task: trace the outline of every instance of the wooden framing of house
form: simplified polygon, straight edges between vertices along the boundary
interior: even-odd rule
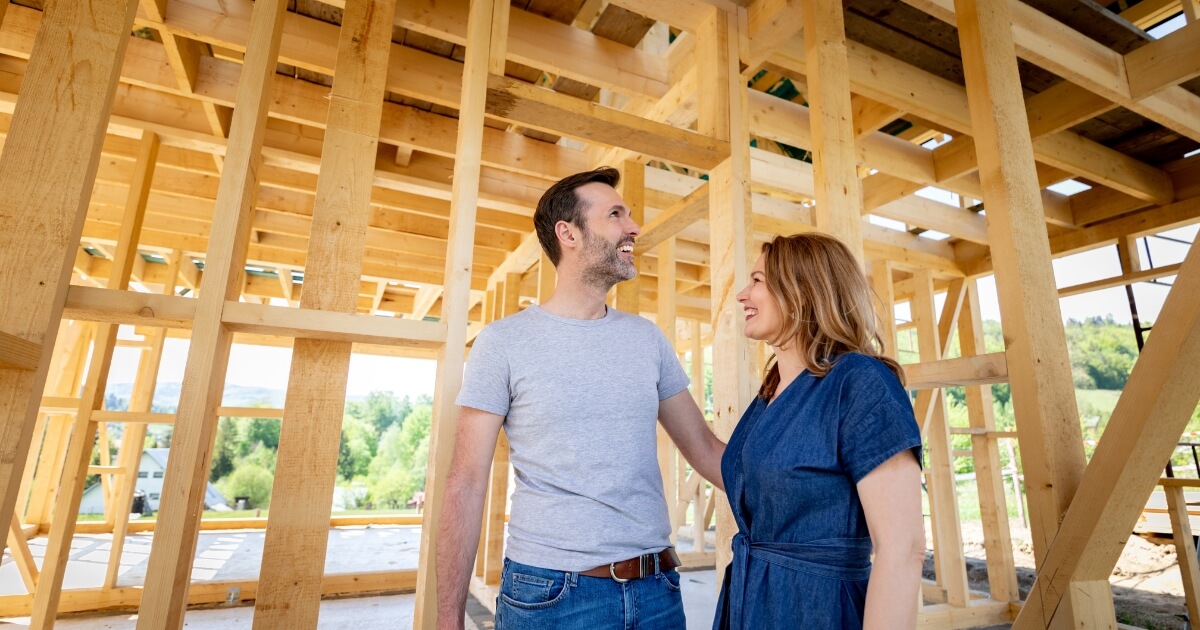
[[[929,455],[928,484],[937,579],[924,584],[921,627],[962,628],[1015,620],[1016,628],[1115,626],[1107,578],[1200,393],[1200,313],[1200,253],[1169,267],[1143,270],[1129,245],[1138,237],[1200,222],[1200,156],[1183,157],[1200,144],[1200,22],[1196,0],[1143,0],[1115,15],[1092,4],[1069,7],[1047,0],[415,0],[0,0],[0,522],[29,594],[0,597],[0,615],[30,614],[34,628],[51,627],[58,613],[118,607],[139,609],[138,628],[180,628],[188,606],[224,600],[227,585],[192,583],[191,570],[217,417],[240,412],[220,406],[231,343],[286,345],[293,349],[274,496],[267,529],[261,580],[235,584],[255,606],[255,627],[316,628],[319,599],[331,594],[416,590],[416,626],[433,628],[436,593],[432,562],[443,487],[456,428],[454,401],[470,343],[484,324],[550,295],[555,277],[531,230],[532,209],[545,187],[567,174],[607,164],[623,169],[622,193],[645,230],[637,246],[640,277],[615,291],[614,306],[653,318],[680,352],[703,402],[703,353],[712,351],[714,431],[726,439],[755,391],[763,351],[739,334],[736,299],[760,243],[774,234],[821,230],[847,241],[869,270],[890,351],[897,345],[893,305],[909,302],[921,360],[907,370]],[[325,575],[323,562],[330,504],[348,363],[352,351],[437,359],[437,383],[419,566],[410,571]],[[1058,297],[1174,275],[1174,287],[1091,462],[1085,462]],[[147,423],[174,423],[174,440],[144,589],[118,585],[116,562],[125,533],[141,528],[113,509],[102,525],[75,525],[84,477],[99,473],[113,505],[128,503]],[[727,509],[661,435],[659,457],[673,522],[701,542],[715,518],[717,553],[688,555],[689,564],[725,564],[734,527]],[[990,591],[973,594],[966,585],[953,472],[952,433],[970,433],[984,526]],[[1039,579],[1025,602],[1017,591],[998,444],[1013,437],[1020,443]],[[501,438],[493,466],[473,589],[486,594],[499,583],[508,478],[507,442]],[[100,589],[63,590],[63,575],[74,532],[113,532],[113,558]],[[1122,253],[1122,275],[1074,287],[1055,287],[1052,258],[1115,244]],[[191,339],[178,413],[150,412],[166,338]],[[132,342],[142,351],[129,412],[102,408],[114,348]],[[998,286],[1006,349],[985,353],[976,278],[992,273]],[[988,384],[1011,383],[1017,434],[996,431]],[[944,389],[966,386],[970,425],[952,428],[946,415]],[[89,463],[93,442],[107,458],[108,422],[126,425],[118,459]],[[1158,41],[1140,30],[1181,12],[1188,24]],[[954,208],[913,194],[930,185],[971,201]],[[1073,177],[1092,189],[1067,197],[1046,187]],[[1168,483],[1171,514],[1182,531],[1181,485]],[[47,535],[47,555],[39,571],[26,540]],[[1189,608],[1196,614],[1197,567],[1184,569]],[[117,339],[119,324],[132,325],[143,341]],[[946,354],[957,334],[961,357]]]

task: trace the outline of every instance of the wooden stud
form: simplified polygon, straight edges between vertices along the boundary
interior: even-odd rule
[[[484,513],[484,521],[480,536],[481,558],[478,567],[486,585],[499,585],[504,558],[503,553],[509,473],[510,468],[509,447],[506,435],[502,432],[495,449]],[[505,282],[497,287],[500,298],[496,300],[500,305],[499,317],[505,317],[518,313],[520,308],[521,273],[508,273]]]
[[[254,628],[311,627],[317,626],[341,430],[352,346],[350,342],[297,338],[293,346],[291,371],[288,387],[260,577],[261,587],[255,602]],[[343,15],[330,111],[322,148],[323,165],[318,180],[300,310],[355,314],[363,248],[367,240],[372,167],[375,163],[395,0],[362,0],[348,3]]]
[[[699,409],[703,412],[705,408],[705,386],[703,348],[703,342],[701,338],[701,323],[697,320],[690,320],[689,325],[691,348],[691,356],[690,375],[692,394]],[[707,492],[705,483],[699,482],[696,486],[693,505],[693,538],[695,551],[704,552],[705,544],[707,525],[705,517]]]
[[[921,391],[917,406],[919,422],[924,421],[925,428],[923,432],[930,454],[931,465],[926,475],[935,543],[935,560],[938,583],[946,589],[948,603],[953,606],[965,606],[970,599],[963,554],[956,485],[950,446],[950,436],[943,389]],[[923,361],[940,360],[943,356],[946,334],[939,330],[939,325],[952,325],[957,313],[953,305],[957,296],[948,296],[941,321],[935,321],[934,298],[931,273],[926,269],[915,274],[917,296],[910,302],[914,320],[917,324],[920,354]],[[926,407],[930,416],[922,419],[921,408]]]
[[[537,287],[537,298],[538,304],[541,304],[550,298],[554,291],[557,277],[554,265],[546,255],[542,253],[539,258],[538,266]]]
[[[1017,582],[1003,480],[997,442],[986,435],[973,434],[972,439],[972,455],[975,466],[988,576],[989,593],[992,599],[1000,601],[1017,601],[1020,597]],[[966,281],[965,313],[959,318],[958,334],[962,356],[978,355],[985,350],[983,325],[980,307],[977,281],[971,279]],[[987,432],[995,432],[993,404],[990,386],[966,387],[966,398],[970,427]]]
[[[78,512],[98,427],[93,414],[103,408],[107,380],[118,330],[115,324],[102,324],[98,329],[79,406],[68,445],[60,489],[55,501],[54,513],[56,517],[51,526],[37,591],[35,592],[30,626],[40,628],[53,627],[74,533],[75,518],[70,517]],[[147,133],[140,145],[134,181],[130,185],[116,250],[107,285],[111,290],[126,291],[135,261],[142,258],[138,252],[138,239],[145,212],[159,147],[159,139],[155,134]],[[107,440],[102,438],[97,445],[102,450],[101,461],[107,465]],[[110,504],[105,513],[112,513]]]
[[[19,574],[26,589],[29,593],[34,593],[36,589],[39,573],[22,528],[20,520],[14,515],[7,530],[6,541],[9,552],[17,566]]]
[[[28,478],[22,482],[21,498],[28,497],[28,503],[24,506],[23,518],[25,522],[41,526],[50,524],[52,508],[55,503],[60,482],[69,434],[69,424],[66,416],[73,417],[79,406],[78,398],[70,398],[82,389],[84,369],[96,327],[90,323],[65,321],[59,325],[59,334],[45,391],[56,396],[61,402],[55,409],[38,408],[45,421],[40,450],[36,455],[36,468],[27,472]],[[35,451],[31,449],[29,461],[32,465]],[[22,510],[14,513],[20,515]]]
[[[1108,579],[1126,538],[1155,484],[1200,396],[1200,372],[1184,368],[1200,361],[1200,249],[1192,248],[1187,256],[1150,335],[1091,460],[1069,510],[1041,565],[1030,595],[1014,627],[1025,628],[1041,625],[1064,614],[1070,619],[1069,599],[1064,594],[1072,585]],[[1033,473],[1027,463],[1026,477]]]
[[[1188,617],[1200,619],[1200,583],[1200,563],[1197,558],[1197,551],[1192,532],[1188,510],[1188,506],[1183,487],[1166,486],[1164,490],[1169,514],[1171,519],[1172,534],[1174,538],[1183,586]]]
[[[204,271],[205,287],[199,297],[172,442],[173,449],[164,480],[161,507],[146,574],[146,585],[138,615],[138,627],[144,630],[176,630],[181,627],[199,526],[199,517],[207,482],[217,418],[215,412],[221,401],[232,335],[220,321],[227,300],[236,299],[249,233],[249,221],[258,185],[256,178],[265,128],[268,89],[275,73],[286,3],[281,0],[261,0],[254,3],[246,55],[225,159],[226,165],[219,187]]]
[[[133,0],[88,3],[48,2],[34,42],[20,98],[16,102],[0,162],[5,177],[0,185],[0,216],[5,217],[5,228],[0,235],[0,267],[8,270],[0,276],[0,295],[22,297],[0,301],[0,332],[41,346],[41,360],[38,370],[0,369],[0,523],[9,523],[12,517],[50,360],[56,330],[99,158],[105,128],[137,3]],[[11,10],[4,15],[5,24],[12,19]]]
[[[894,307],[895,299],[892,268],[890,261],[883,259],[877,259],[872,263],[870,277],[872,288],[876,298],[875,303],[879,325],[878,331],[883,344],[884,355],[896,358],[896,343],[897,339],[896,322]]]
[[[818,229],[835,237],[845,244],[861,263],[863,259],[860,212],[863,205],[862,188],[857,172],[857,162],[850,96],[849,70],[842,5],[834,0],[802,0],[806,25],[804,36],[810,107],[812,111],[812,137],[814,173],[816,186],[815,223]]]
[[[676,281],[675,274],[676,240],[673,236],[658,246],[657,306],[656,323],[673,349],[677,346],[676,323]],[[667,499],[669,505],[674,506],[678,501],[677,495],[680,487],[677,476],[677,449],[660,423],[657,428],[657,456],[663,483],[664,495]],[[671,540],[673,545],[677,537],[682,514],[673,509],[670,511],[671,521]]]
[[[729,142],[732,155],[709,173],[710,259],[712,293],[714,430],[719,438],[727,441],[743,411],[751,404],[755,386],[753,349],[738,327],[740,307],[734,296],[749,282],[749,271],[755,255],[751,248],[752,236],[751,222],[748,108],[745,84],[740,78],[738,65],[741,25],[736,16],[718,10],[700,32],[697,45],[697,68],[700,93],[698,102],[699,128],[701,132]],[[716,568],[719,577],[731,559],[731,540],[736,528],[726,500],[714,497],[709,504],[710,509],[717,505]]]
[[[1005,0],[957,0],[959,33],[963,54],[973,131],[975,135],[988,214],[987,220],[1006,342],[1015,414],[1022,419],[1018,429],[1028,483],[1033,542],[1039,566],[1079,483],[1084,464],[1081,433],[1068,358],[1045,230],[1041,228],[1040,197],[1016,64],[1009,6]]]
[[[627,160],[622,165],[622,174],[619,192],[630,212],[631,219],[641,227],[645,222],[645,165],[635,160]],[[623,311],[637,315],[641,313],[640,294],[640,287],[637,279],[616,284],[616,307]],[[645,267],[643,262],[644,252],[635,250],[635,261],[640,275]]]
[[[507,0],[472,0],[468,21],[466,54],[462,78],[462,93],[451,204],[450,232],[446,257],[445,285],[442,302],[442,320],[449,322],[466,322],[470,297],[470,277],[477,201],[479,197],[480,168],[479,149],[483,140],[484,114],[487,98],[489,57],[493,49],[490,23],[495,4],[508,5]],[[433,568],[438,522],[442,516],[442,497],[453,451],[458,412],[453,400],[461,386],[467,331],[465,325],[448,326],[444,347],[439,351],[426,486],[426,506],[423,519],[414,615],[414,628],[429,630],[436,627],[437,589]]]

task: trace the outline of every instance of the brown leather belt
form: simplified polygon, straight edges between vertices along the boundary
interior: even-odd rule
[[[621,561],[579,572],[582,576],[609,578],[621,583],[671,570],[682,565],[673,547],[669,547],[656,554],[647,554]]]

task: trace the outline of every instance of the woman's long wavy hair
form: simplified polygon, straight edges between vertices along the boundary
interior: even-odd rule
[[[764,245],[766,287],[779,304],[784,324],[779,336],[770,342],[775,348],[792,343],[802,353],[811,373],[819,377],[827,374],[840,355],[853,352],[875,357],[886,364],[904,384],[905,380],[903,369],[894,359],[884,356],[877,315],[873,302],[874,295],[858,262],[844,244],[831,236],[814,232],[777,237]],[[774,395],[780,380],[777,361],[773,356],[767,364],[759,396],[768,400]]]

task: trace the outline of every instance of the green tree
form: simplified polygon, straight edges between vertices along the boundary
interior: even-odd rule
[[[242,420],[241,429],[242,433],[241,454],[247,456],[256,444],[260,444],[273,451],[277,451],[278,447],[281,424],[280,420],[271,418],[250,418]]]
[[[267,470],[273,475],[276,469],[277,451],[267,447],[261,443],[256,443],[248,455],[240,460],[237,467],[241,467],[241,465],[253,465],[261,467]]]
[[[379,436],[375,431],[375,427],[367,420],[356,417],[350,414],[346,414],[343,419],[337,467],[339,477],[347,481],[366,474],[377,449]]]
[[[402,399],[397,399],[393,392],[383,391],[370,392],[365,400],[352,402],[347,405],[347,413],[357,418],[368,421],[374,428],[377,436],[381,434],[394,425],[403,421],[412,410],[413,405],[407,396]]]
[[[219,421],[210,470],[209,480],[214,482],[228,475],[233,472],[238,451],[238,442],[240,441],[239,428],[233,418],[223,417]]]
[[[238,497],[248,497],[249,507],[258,508],[265,508],[269,507],[273,482],[273,474],[264,467],[254,464],[247,464],[243,463],[233,471],[230,475],[219,482],[218,487],[224,496],[234,501]]]

